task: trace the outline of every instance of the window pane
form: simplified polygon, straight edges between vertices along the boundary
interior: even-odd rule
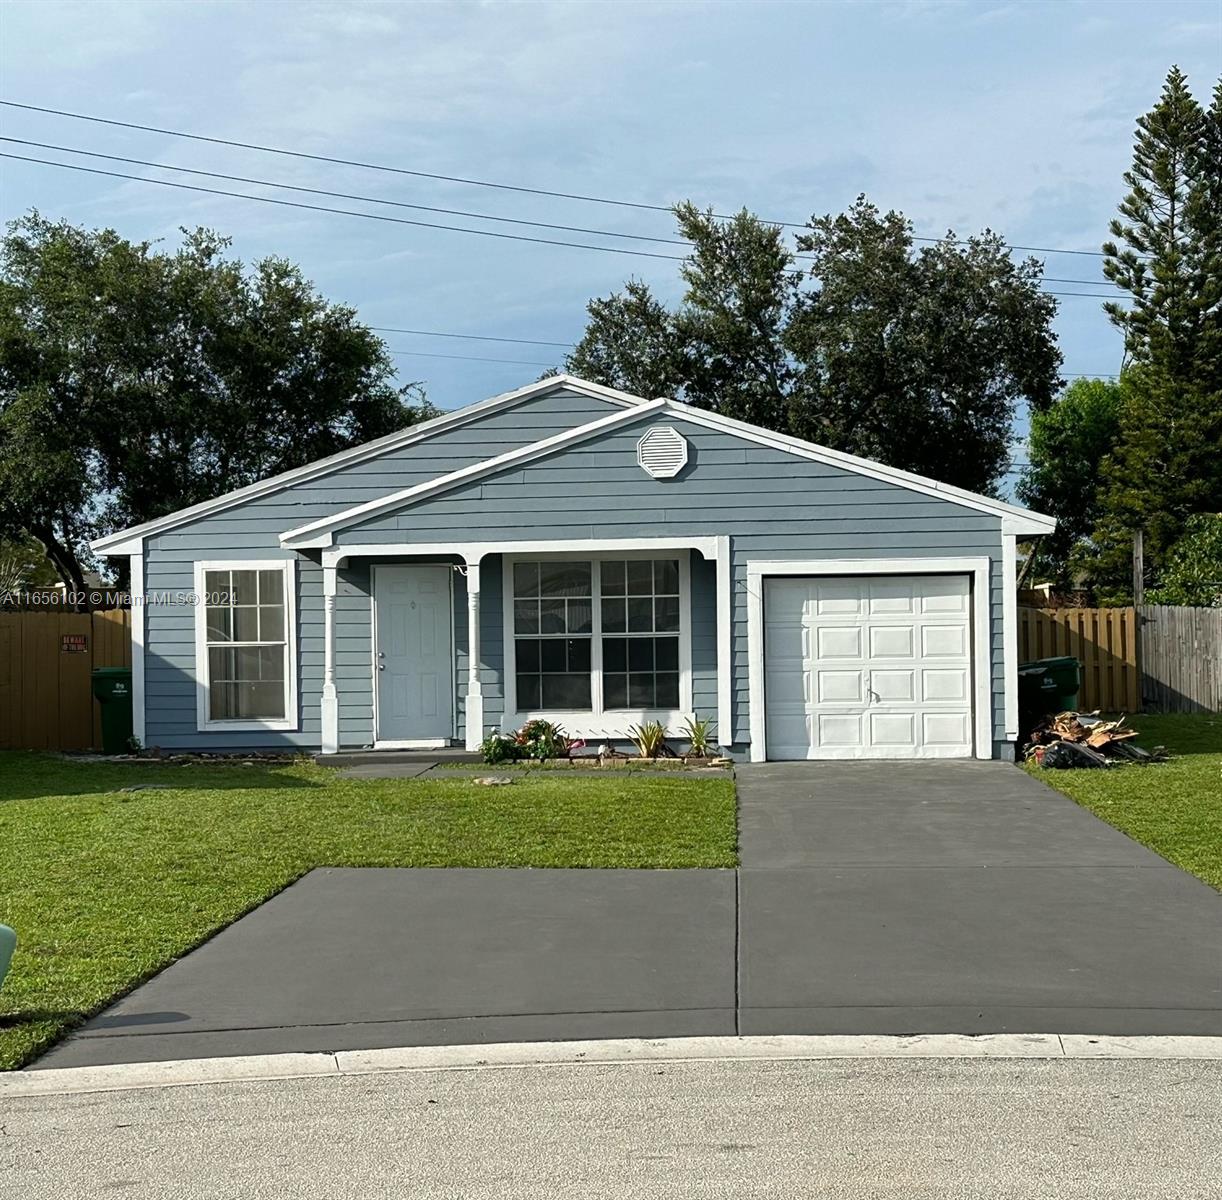
[[[656,690],[655,703],[658,708],[679,709],[679,675],[675,672],[660,672],[655,676],[656,684]]]
[[[677,671],[679,646],[678,639],[674,637],[659,637],[654,639],[655,653],[655,663],[657,671]]]
[[[546,639],[539,642],[541,670],[545,672],[563,672],[567,670],[566,641],[561,639]]]
[[[210,648],[208,653],[209,661],[209,679],[212,684],[225,681],[233,681],[236,677],[236,669],[233,650],[222,648]]]
[[[629,679],[629,708],[655,708],[654,697],[654,676],[650,674],[630,674]]]
[[[535,709],[543,708],[543,700],[539,688],[539,675],[523,675],[519,671],[518,676],[518,708],[525,712]]]
[[[273,682],[242,684],[239,693],[239,712],[241,717],[247,719],[277,719],[285,717],[283,688],[280,683]]]
[[[539,632],[539,606],[538,601],[532,600],[514,602],[515,626],[515,632],[519,634],[534,634]]]
[[[541,675],[543,696],[542,709],[547,710],[571,710],[588,711],[591,707],[590,674],[569,674],[545,674]]]
[[[604,709],[624,709],[628,707],[628,678],[625,673],[604,674]]]
[[[627,562],[627,590],[629,595],[651,595],[653,591],[653,565],[652,560],[632,560]]]
[[[538,672],[540,663],[540,642],[532,639],[516,639],[516,667],[519,672]]]
[[[265,604],[260,606],[259,613],[259,639],[265,641],[284,641],[284,620],[283,609],[278,606],[270,606]]]
[[[637,598],[629,597],[627,602],[628,632],[651,632],[653,628],[653,601],[648,598]]]
[[[563,634],[565,630],[565,603],[563,599],[545,599],[540,601],[539,610],[539,632],[543,634]]]
[[[654,602],[655,629],[660,632],[677,632],[679,628],[679,599],[676,595],[672,597],[658,597]]]
[[[582,562],[558,561],[539,564],[539,573],[540,595],[545,596],[591,596],[591,565],[588,561]]]
[[[214,681],[210,683],[209,694],[209,713],[210,719],[215,720],[233,719],[236,715],[236,685]]]
[[[603,638],[603,666],[605,671],[622,672],[627,670],[627,638]]]
[[[541,677],[537,674],[523,674],[519,673],[516,680],[517,690],[517,703],[519,710],[526,711],[538,710],[541,706]]]
[[[591,669],[591,654],[592,638],[575,638],[567,640],[568,656],[568,671],[573,672],[583,672],[588,673]]]
[[[603,599],[602,604],[602,627],[604,632],[614,633],[625,631],[627,627],[626,616],[626,602],[622,599]]]
[[[259,640],[258,629],[258,609],[254,607],[236,607],[232,609],[233,617],[233,640],[241,642],[254,642]]]
[[[625,591],[625,563],[621,560],[610,560],[601,562],[600,569],[601,591],[604,596],[611,595],[623,595]]]
[[[231,572],[233,595],[233,603],[243,605],[253,605],[257,603],[257,582],[258,572],[251,570],[237,570]]]
[[[679,595],[679,566],[677,560],[654,560],[654,588],[655,594],[666,595]]]
[[[278,685],[283,682],[285,657],[283,648],[279,646],[272,646],[259,648],[259,655],[258,678],[264,682],[273,681]]]
[[[589,633],[592,629],[592,601],[586,599],[578,600],[571,599],[566,602],[567,612],[567,633]]]
[[[628,640],[628,666],[630,671],[652,671],[654,667],[653,647],[654,639],[650,638],[634,638]]]
[[[529,597],[538,595],[538,577],[539,567],[537,563],[520,563],[514,563],[514,597]]]
[[[284,595],[284,572],[280,570],[262,570],[258,572],[259,602],[263,605],[279,605],[283,603]]]
[[[231,609],[227,608],[209,607],[207,611],[207,641],[212,642],[224,642],[232,640],[231,629]]]
[[[210,602],[224,604],[231,603],[229,571],[204,571],[204,589]]]

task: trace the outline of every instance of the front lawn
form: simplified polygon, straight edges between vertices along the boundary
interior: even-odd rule
[[[735,798],[732,780],[637,774],[592,778],[536,773],[499,788],[446,777],[403,781],[348,781],[305,760],[270,766],[132,765],[75,762],[39,754],[0,753],[0,922],[16,928],[20,940],[10,975],[0,991],[0,1068],[16,1068],[81,1021],[316,866],[423,867],[733,867],[737,861]]]
[[[1147,766],[1127,766],[1109,769],[1053,770],[1027,766],[1035,777],[1066,794],[1110,824],[1222,891],[1222,715],[1169,714],[1151,715],[1136,714],[1128,722],[1142,733],[1136,743],[1147,749],[1163,744],[1173,757],[1169,762]]]

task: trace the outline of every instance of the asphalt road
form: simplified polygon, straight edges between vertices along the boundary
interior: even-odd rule
[[[423,1071],[6,1099],[0,1109],[0,1195],[6,1200],[83,1200],[118,1196],[164,1200],[350,1200],[388,1196],[544,1200],[548,1197],[653,1198],[757,1197],[1030,1200],[1216,1200],[1222,1193],[1222,1061],[922,1060],[648,1063]]]

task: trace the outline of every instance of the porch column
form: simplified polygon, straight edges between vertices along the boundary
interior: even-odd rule
[[[480,671],[481,648],[480,639],[480,561],[468,561],[467,578],[468,621],[468,684],[465,727],[466,731],[465,746],[468,751],[478,750],[483,738],[483,710]]]
[[[737,741],[735,736],[733,702],[733,657],[734,637],[733,624],[734,596],[729,536],[721,535],[716,540],[717,637],[718,703],[716,738],[719,745],[726,750]]]
[[[335,614],[337,583],[337,567],[333,565],[323,565],[324,614],[324,671],[321,701],[321,751],[327,754],[337,753],[339,748],[338,723],[338,701],[334,670]]]

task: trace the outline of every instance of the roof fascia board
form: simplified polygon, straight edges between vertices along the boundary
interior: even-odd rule
[[[644,398],[562,374],[548,378],[453,411],[246,486],[142,524],[126,528],[92,541],[89,546],[96,554],[119,555],[130,553],[130,547],[145,538],[275,492],[322,477],[335,471],[428,439],[438,433],[467,424],[493,412],[510,407],[563,387],[624,407],[638,407],[651,402]]]
[[[661,399],[643,402],[621,411],[414,486],[347,509],[280,534],[280,542],[284,547],[297,549],[327,547],[332,544],[335,531],[372,518],[386,512],[404,508],[476,480],[526,463],[666,409],[668,401]]]
[[[1056,526],[1055,518],[961,489],[948,484],[782,434],[764,430],[746,423],[671,400],[666,403],[677,418],[747,439],[765,446],[912,490],[1009,520],[1023,527],[1006,530],[1031,534],[1050,533]]]

